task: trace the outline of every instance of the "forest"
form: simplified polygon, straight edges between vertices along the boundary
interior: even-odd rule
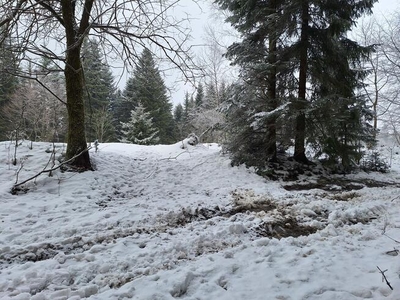
[[[123,2],[118,8],[131,12],[130,18],[112,18],[112,7],[100,15],[94,10],[75,10],[79,4],[64,2],[55,10],[40,2],[36,10],[23,2],[7,1],[1,23],[0,124],[0,140],[29,140],[67,143],[67,159],[82,152],[91,142],[123,142],[147,145],[176,143],[194,132],[202,142],[221,143],[235,165],[242,164],[266,171],[273,163],[281,163],[290,158],[305,165],[315,158],[346,172],[360,165],[362,158],[374,148],[379,130],[396,134],[399,84],[400,38],[400,18],[398,13],[386,18],[375,17],[372,13],[374,1],[328,1],[220,1],[213,3],[236,34],[236,40],[228,45],[218,44],[218,30],[208,27],[208,40],[201,55],[184,48],[173,35],[158,36],[155,25],[139,35],[129,29],[143,18],[168,30],[191,34],[170,19],[169,10],[152,5],[152,1],[145,1],[141,12],[135,15],[135,5]],[[166,59],[192,83],[184,98],[173,106],[161,66]],[[118,87],[118,79],[113,72],[111,56],[126,58],[123,64],[130,76],[123,87]],[[80,168],[92,168],[86,151],[73,163]],[[59,54],[50,48],[53,42],[62,48]],[[28,18],[29,13],[39,11],[42,17]],[[29,28],[31,34],[23,34],[20,28]],[[75,12],[72,19],[63,14]],[[53,32],[67,38],[57,39]],[[226,76],[229,67],[234,75]],[[97,21],[87,22],[88,16]],[[67,18],[73,26],[66,26]],[[59,29],[48,32],[52,26]],[[79,68],[71,67],[74,62]]]
[[[396,300],[400,299],[400,214],[400,138],[399,134],[400,48],[400,7],[380,14],[375,0],[138,0],[4,0],[0,8],[0,299],[9,300],[244,300]],[[204,29],[203,43],[195,39],[198,14],[189,15],[189,8],[208,11],[212,21]]]

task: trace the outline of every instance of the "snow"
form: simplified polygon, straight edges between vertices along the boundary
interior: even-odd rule
[[[382,187],[365,187],[352,191],[326,191],[316,188],[308,190],[286,190],[284,186],[292,183],[267,180],[258,176],[250,169],[234,167],[216,144],[201,144],[182,149],[181,144],[149,146],[116,143],[100,144],[98,152],[90,152],[97,171],[80,173],[55,171],[51,178],[46,173],[27,185],[28,191],[15,196],[10,193],[23,157],[23,164],[18,176],[19,182],[41,171],[49,160],[49,143],[33,143],[33,149],[28,148],[29,142],[23,142],[17,149],[18,165],[9,164],[14,148],[9,142],[0,142],[0,299],[38,300],[121,299],[165,300],[170,299],[261,299],[332,299],[341,300],[364,299],[400,299],[400,265],[396,250],[400,236],[400,200],[396,183],[400,180],[400,156],[393,150],[392,171],[386,174],[364,173],[350,175],[345,178],[359,181],[365,179],[393,183]],[[284,236],[280,228],[291,219],[305,226],[313,226],[314,232],[299,236]],[[393,290],[383,281],[377,266],[384,270]],[[316,182],[317,178],[304,176],[298,183]],[[65,145],[57,144],[57,156],[65,150]]]

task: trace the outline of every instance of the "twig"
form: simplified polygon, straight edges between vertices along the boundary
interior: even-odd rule
[[[158,171],[158,167],[156,167],[152,172],[151,171],[149,175],[145,177],[147,179],[151,177],[152,175]]]
[[[389,236],[385,233],[383,233],[383,235],[395,242],[400,244],[400,241],[396,240],[393,238]]]
[[[192,171],[196,168],[208,162],[206,161],[208,160],[204,161],[198,164],[191,168],[191,172]]]
[[[18,182],[19,174],[23,168],[24,164],[24,160],[22,158],[20,161],[20,166],[17,171],[16,173],[16,177],[15,184]]]
[[[132,158],[133,161],[143,161],[147,160],[147,158]]]
[[[385,281],[387,285],[388,285],[391,290],[393,290],[393,288],[387,279],[384,273],[389,270],[387,270],[387,269],[383,271],[377,266],[378,269],[382,275],[382,282]]]
[[[400,198],[400,195],[397,196],[392,199],[391,198],[391,202],[392,202],[397,199]]]
[[[85,149],[78,154],[67,160],[61,163],[57,166],[52,168],[40,171],[40,172],[33,176],[19,183],[14,184],[13,188],[11,189],[13,190],[19,186],[20,186],[28,182],[29,181],[34,179],[44,173],[48,173],[54,171],[58,169],[62,166],[72,161],[76,158],[78,157],[85,152],[90,150],[92,148],[90,147],[89,147]]]
[[[185,153],[189,153],[189,151],[184,151],[174,157],[164,158],[160,159],[160,161],[165,160],[169,160],[176,159],[181,155]]]
[[[51,152],[51,155],[47,163],[43,169],[43,170],[47,170],[46,169],[50,163],[51,161],[52,163],[51,169],[52,168],[55,166],[55,156],[56,150],[54,142],[53,143],[52,142],[53,148]],[[52,172],[50,171],[49,173],[49,177],[52,177]]]
[[[192,171],[196,168],[200,166],[209,162],[209,159],[206,159],[206,160],[198,164],[197,164],[191,168],[191,172]]]

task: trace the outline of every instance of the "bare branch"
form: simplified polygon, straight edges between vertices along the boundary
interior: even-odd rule
[[[52,6],[51,6],[47,3],[42,0],[36,0],[37,3],[51,13],[52,16],[57,19],[58,22],[64,27],[65,27],[64,21],[61,17],[60,14],[55,11]]]
[[[83,35],[89,27],[89,19],[91,15],[92,8],[93,6],[94,0],[86,0],[84,4],[81,20],[78,32],[80,34],[78,35]]]
[[[12,191],[13,192],[17,191],[17,188],[22,185],[36,178],[45,173],[49,173],[54,171],[71,162],[78,157],[84,153],[90,150],[93,147],[88,147],[81,152],[77,154],[71,158],[61,163],[57,166],[49,169],[45,169],[41,171],[35,175],[19,183],[14,184]]]
[[[384,273],[389,270],[385,270],[383,271],[377,266],[378,269],[382,275],[382,281],[385,281],[387,285],[388,285],[391,290],[393,290],[393,288],[387,279],[385,274]]]
[[[8,24],[9,23],[16,17],[17,17],[20,12],[20,11],[22,7],[27,1],[28,0],[20,0],[15,7],[14,9],[13,7],[11,14],[5,18],[1,21],[0,22],[0,27],[1,27]]]

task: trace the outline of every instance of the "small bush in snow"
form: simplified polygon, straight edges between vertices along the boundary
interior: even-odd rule
[[[361,167],[362,170],[368,172],[375,172],[386,173],[390,170],[390,166],[387,161],[386,161],[381,157],[381,153],[377,151],[374,151],[369,154],[365,156],[362,162]]]

